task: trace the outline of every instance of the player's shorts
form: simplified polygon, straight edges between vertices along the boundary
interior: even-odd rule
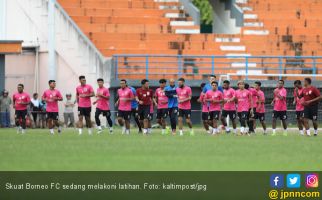
[[[138,118],[138,107],[136,108],[132,108],[131,111],[132,116],[135,116],[133,117]]]
[[[239,120],[243,120],[241,119],[246,120],[247,120],[249,116],[249,112],[247,111],[242,111],[244,112],[239,112],[237,113],[238,115]]]
[[[159,119],[163,118],[163,119],[167,118],[168,114],[168,112],[169,112],[167,108],[163,109],[158,109],[157,112],[157,117],[155,118]]]
[[[287,118],[287,112],[285,111],[275,111],[274,109],[273,113],[272,118],[276,119],[279,118],[281,120],[286,120]]]
[[[313,120],[317,120],[318,118],[318,104],[310,106],[305,106],[304,109],[304,118]]]
[[[79,116],[83,116],[90,117],[91,115],[91,107],[78,107],[78,114]]]
[[[178,112],[178,117],[184,117],[189,119],[191,116],[191,109],[179,109]]]
[[[139,105],[138,110],[139,119],[141,120],[145,119],[149,119],[150,117],[150,105]]]
[[[297,120],[303,118],[304,118],[304,111],[296,111],[296,118]]]
[[[170,118],[175,118],[176,117],[178,112],[178,108],[176,107],[171,108],[167,109],[169,110],[169,114]]]
[[[123,118],[125,120],[130,120],[131,116],[131,111],[126,111],[118,110],[117,117],[119,118]]]
[[[96,108],[96,112],[95,115],[100,115],[101,114],[106,117],[110,117],[111,115],[111,114],[110,110],[102,110],[98,108]]]
[[[209,116],[210,120],[219,120],[220,115],[220,111],[211,111],[210,113],[209,111]]]
[[[209,112],[202,112],[202,120],[205,121],[209,120]]]
[[[58,112],[46,112],[46,117],[47,121],[49,119],[55,120],[59,120],[59,116]]]
[[[153,121],[154,117],[153,119],[154,116],[154,113],[150,113],[148,119],[149,121]]]
[[[223,110],[222,113],[222,117],[226,118],[228,115],[231,120],[235,120],[237,116],[236,113],[236,111]]]
[[[255,114],[255,119],[257,119],[261,122],[265,121],[265,113],[261,113],[257,112]]]
[[[255,118],[256,108],[253,108],[253,113],[251,113],[251,109],[249,109],[249,113],[248,117],[254,119]]]
[[[23,119],[26,119],[27,115],[27,110],[15,110],[15,118],[17,119],[21,119],[19,118]]]

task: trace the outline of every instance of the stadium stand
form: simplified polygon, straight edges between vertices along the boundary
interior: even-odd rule
[[[119,54],[130,54],[153,55],[157,54],[166,55],[191,55],[242,56],[229,58],[216,58],[216,67],[217,73],[225,69],[225,73],[244,73],[245,63],[245,56],[277,55],[282,56],[315,56],[321,54],[322,48],[320,41],[321,30],[321,23],[318,19],[321,15],[322,2],[314,0],[303,1],[299,0],[263,0],[259,1],[251,0],[236,0],[237,5],[244,11],[244,24],[240,34],[200,34],[200,28],[185,11],[183,6],[176,0],[159,1],[145,0],[58,0],[60,4],[88,37],[104,55],[108,57]],[[143,74],[144,69],[134,71],[125,64],[131,63],[135,64],[135,57],[126,57],[118,60],[118,71],[120,75],[134,72],[136,74],[128,77],[134,79],[139,78],[138,74]],[[269,69],[263,71],[263,66],[259,66],[262,60],[257,59],[247,64],[247,73],[260,74],[270,73]],[[168,68],[177,67],[178,59],[166,57],[162,59],[158,57],[155,62],[165,62]],[[295,59],[285,59],[285,66],[305,68],[304,61]],[[149,70],[150,78],[154,79],[161,78],[163,64]],[[201,77],[195,72],[210,73],[211,69],[204,69],[200,65],[196,69],[192,68],[194,75],[186,78],[198,79]],[[212,62],[208,59],[195,57],[182,62],[195,63]],[[286,69],[282,69],[286,73],[292,74],[302,70],[294,70],[290,72]],[[174,75],[178,69],[172,69]],[[274,64],[271,68],[278,68]],[[271,62],[267,58],[265,62]]]

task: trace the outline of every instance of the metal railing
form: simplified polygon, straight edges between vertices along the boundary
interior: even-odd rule
[[[193,79],[197,79],[201,76],[205,76],[209,74],[225,75],[226,74],[235,74],[243,77],[247,80],[253,75],[258,78],[262,73],[264,79],[265,78],[270,79],[269,74],[279,74],[280,78],[285,74],[307,74],[313,76],[317,75],[322,68],[322,56],[217,56],[213,55],[209,56],[191,55],[139,55],[121,54],[113,56],[113,66],[115,79],[123,78],[136,79],[140,78],[157,79],[161,76],[168,77],[177,77],[181,76]]]

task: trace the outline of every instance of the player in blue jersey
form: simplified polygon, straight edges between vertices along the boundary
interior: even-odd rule
[[[170,79],[169,84],[169,86],[166,86],[165,89],[165,93],[168,98],[168,104],[169,114],[171,126],[172,134],[176,134],[177,117],[178,109],[178,103],[176,90],[175,81],[174,79]]]
[[[204,94],[208,91],[212,90],[212,86],[211,84],[212,82],[216,82],[216,76],[214,75],[209,75],[209,78],[208,76],[209,83],[207,83],[204,87],[202,91]],[[217,89],[221,92],[223,93],[223,88],[220,86],[219,85]]]

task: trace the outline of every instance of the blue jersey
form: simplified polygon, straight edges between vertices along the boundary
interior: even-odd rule
[[[205,93],[210,90],[212,90],[212,87],[210,83],[207,83],[204,87],[202,92]],[[223,93],[223,88],[220,86],[218,86],[218,90]]]
[[[138,106],[138,101],[137,103],[136,99],[135,99],[131,101],[131,107],[132,109],[136,109]],[[130,86],[129,88],[130,88],[134,96],[136,96],[136,89]]]
[[[166,96],[168,97],[168,108],[173,108],[178,107],[178,102],[177,97],[173,97],[176,95],[177,95],[176,90],[177,87],[176,86],[172,87],[170,86],[166,86],[165,89]]]

